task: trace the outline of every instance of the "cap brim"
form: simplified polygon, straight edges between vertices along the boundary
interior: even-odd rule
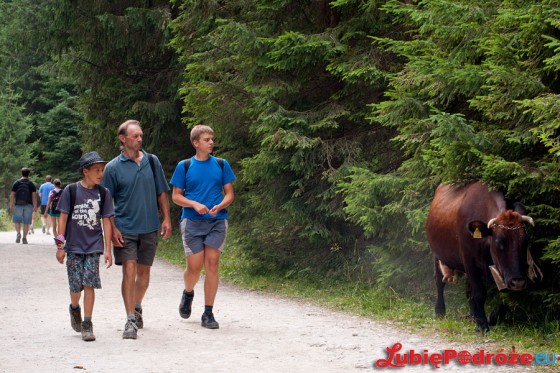
[[[78,167],[78,171],[81,171],[82,169],[95,164],[106,164],[109,162],[107,161],[94,161],[96,162],[92,162],[82,166],[79,169]]]

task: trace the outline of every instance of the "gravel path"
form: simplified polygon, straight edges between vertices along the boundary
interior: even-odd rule
[[[60,265],[55,258],[55,248],[51,237],[40,233],[28,236],[29,245],[15,244],[15,232],[0,232],[0,250],[2,254],[0,265],[0,372],[229,372],[366,372],[374,370],[395,370],[374,368],[375,360],[387,358],[386,348],[400,342],[404,352],[411,350],[438,353],[446,349],[477,351],[482,348],[488,350],[490,346],[466,346],[431,340],[405,332],[385,323],[330,310],[306,303],[237,288],[223,283],[218,293],[215,315],[220,324],[220,330],[206,330],[199,325],[203,307],[202,286],[196,287],[192,316],[187,321],[179,317],[178,308],[182,287],[182,269],[157,260],[153,267],[151,285],[143,304],[145,324],[136,340],[122,340],[121,335],[126,318],[120,292],[121,267],[101,268],[102,289],[97,291],[93,319],[96,342],[83,342],[80,335],[71,329],[68,312],[69,298],[65,265]],[[464,372],[487,370],[494,371],[528,371],[526,367],[509,367],[461,365],[454,362],[440,369]],[[408,365],[404,370],[434,370],[429,364],[412,368]]]

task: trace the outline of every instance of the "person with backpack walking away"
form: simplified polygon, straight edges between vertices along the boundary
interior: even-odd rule
[[[219,260],[225,244],[228,225],[228,215],[226,208],[233,202],[234,194],[232,183],[236,178],[229,164],[226,160],[212,156],[214,131],[209,126],[197,125],[191,131],[190,140],[196,151],[195,156],[189,159],[180,161],[176,167],[170,183],[173,187],[172,199],[174,203],[182,207],[181,223],[180,224],[186,261],[186,268],[183,275],[184,287],[179,308],[179,313],[182,318],[190,318],[194,296],[194,288],[199,279],[203,266],[205,271],[204,290],[204,301],[205,307],[201,319],[201,326],[210,329],[219,329],[219,323],[214,319],[213,308],[219,284]]]
[[[58,209],[58,204],[63,191],[61,187],[61,179],[55,179],[53,185],[54,183],[54,189],[50,191],[48,198],[48,202],[46,207],[46,211],[48,211],[49,219],[50,219],[53,232],[53,235],[56,237],[58,234],[57,230],[58,222],[60,216],[60,212]],[[47,234],[51,234],[48,231],[47,229]]]
[[[28,179],[31,171],[25,167],[21,169],[21,178],[17,180],[13,183],[10,195],[9,210],[12,215],[12,219],[17,233],[16,239],[16,243],[28,244],[27,237],[32,219],[33,212],[37,210],[36,185]],[[23,239],[21,233],[21,226],[23,223]]]
[[[82,175],[82,179],[76,183],[71,184],[61,190],[61,195],[56,207],[60,212],[58,235],[54,236],[57,247],[56,257],[59,263],[63,264],[65,257],[70,291],[70,304],[69,309],[71,326],[75,332],[81,332],[83,341],[94,341],[92,318],[95,296],[95,289],[101,289],[101,283],[99,270],[100,256],[104,254],[104,261],[108,269],[112,264],[111,242],[112,228],[110,221],[114,214],[110,192],[100,185],[105,164],[97,152],[93,151],[85,154],[79,160],[79,171]],[[82,289],[84,293],[83,301],[84,317],[82,321],[80,301]],[[60,180],[55,180],[55,186],[60,189]],[[52,206],[53,199],[49,202]]]
[[[48,174],[45,178],[45,181],[39,188],[38,194],[40,199],[40,210],[42,226],[42,232],[45,234],[50,235],[50,218],[48,217],[48,213],[47,206],[49,198],[50,193],[55,187],[52,181],[52,176]]]
[[[160,234],[165,239],[169,238],[172,229],[167,192],[169,188],[161,163],[155,155],[149,154],[142,149],[143,132],[139,122],[135,120],[127,120],[118,127],[117,135],[121,145],[121,154],[107,164],[102,184],[112,193],[115,207],[115,215],[112,220],[115,263],[122,266],[123,276],[121,290],[127,318],[122,336],[123,339],[137,339],[137,331],[144,326],[142,301],[149,286],[150,270],[154,260],[158,241],[157,233],[160,229],[159,212],[163,217]]]

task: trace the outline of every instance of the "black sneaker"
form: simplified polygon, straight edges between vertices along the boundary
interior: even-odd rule
[[[92,323],[91,321],[83,321],[81,325],[81,328],[82,340],[87,341],[95,341],[95,336],[93,332],[93,328]]]
[[[190,297],[184,289],[183,292],[181,302],[179,308],[179,312],[181,317],[186,319],[190,317],[192,309],[192,304],[194,297],[194,290],[193,293]]]
[[[209,329],[219,329],[219,324],[215,319],[213,313],[208,314],[204,312],[201,318],[201,325]]]
[[[16,237],[16,243],[20,243],[21,238],[21,234],[19,232]]]
[[[135,322],[139,330],[143,328],[143,324],[142,309],[141,307],[136,307],[135,305]]]
[[[71,325],[73,330],[77,332],[81,332],[82,321],[81,312],[81,307],[80,309],[79,305],[77,309],[73,309],[71,305],[69,307],[69,311],[71,318]]]
[[[137,333],[138,327],[135,322],[129,319],[128,319],[125,325],[122,337],[124,339],[137,339]]]

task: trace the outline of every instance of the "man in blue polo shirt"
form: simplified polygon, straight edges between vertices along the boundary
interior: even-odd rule
[[[166,192],[170,189],[167,183],[161,163],[155,155],[150,155],[141,148],[143,133],[139,122],[135,120],[127,120],[118,127],[118,138],[121,143],[122,153],[106,165],[102,183],[111,193],[115,206],[115,215],[112,221],[115,264],[123,266],[122,295],[127,315],[127,320],[123,333],[123,339],[137,339],[137,330],[143,327],[142,309],[141,304],[149,284],[150,269],[154,259],[157,246],[157,232],[160,228],[158,209],[158,205],[163,217],[161,225],[161,234],[165,240],[171,235],[171,223],[168,196]]]

